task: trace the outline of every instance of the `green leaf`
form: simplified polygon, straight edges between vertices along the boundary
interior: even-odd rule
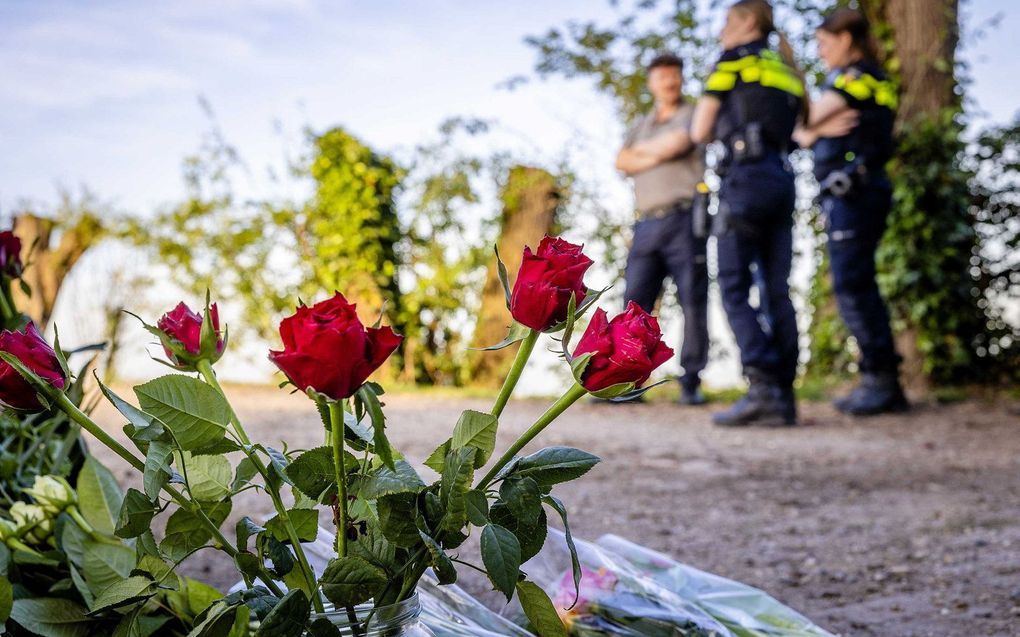
[[[497,351],[508,347],[526,338],[532,329],[517,322],[513,321],[510,326],[507,336],[501,341],[491,346],[480,348],[471,348],[476,351]]]
[[[290,463],[289,459],[280,451],[271,447],[263,447],[265,452],[270,461],[269,467],[271,476],[274,476],[284,483],[293,485],[292,481],[285,471]]]
[[[500,488],[500,498],[507,506],[514,516],[529,525],[536,522],[542,510],[542,492],[537,482],[531,477],[516,478],[512,477],[504,480]]]
[[[481,536],[481,549],[482,559],[489,577],[495,588],[505,594],[508,602],[512,598],[515,586],[518,579],[521,562],[521,546],[515,535],[508,530],[496,524],[488,524],[483,528]]]
[[[91,633],[94,622],[86,616],[86,608],[70,600],[54,598],[25,598],[13,601],[11,619],[30,632],[43,637],[88,637]]]
[[[550,599],[543,589],[533,582],[522,580],[516,583],[518,598],[534,632],[543,637],[567,637],[568,634],[557,612]]]
[[[342,637],[340,630],[328,619],[321,617],[311,623],[308,630],[310,637]]]
[[[180,586],[180,579],[174,571],[173,568],[160,558],[152,555],[142,555],[136,567],[132,570],[131,575],[147,574],[151,579],[155,580],[160,588],[165,589],[178,590]]]
[[[140,535],[150,528],[151,522],[156,512],[155,508],[147,496],[136,489],[130,488],[125,497],[119,512],[115,533],[119,538],[132,538]]]
[[[376,499],[384,495],[409,492],[416,493],[425,487],[424,483],[410,464],[403,460],[395,460],[393,469],[384,465],[374,470],[362,480],[358,495],[369,500]]]
[[[254,637],[300,637],[304,632],[304,627],[309,617],[310,603],[304,592],[300,590],[291,590],[286,594],[266,617],[262,621]]]
[[[271,535],[264,535],[259,538],[265,546],[265,551],[269,558],[273,563],[273,567],[272,572],[282,578],[286,576],[292,572],[296,563],[294,555],[289,547],[276,539]]]
[[[393,570],[397,567],[396,558],[396,546],[386,538],[376,525],[369,525],[364,533],[360,534],[354,541],[347,541],[349,555],[360,557],[385,571],[388,576],[393,576]]]
[[[181,507],[171,515],[167,522],[164,539],[160,544],[161,550],[173,559],[181,559],[190,552],[205,545],[212,536],[210,531],[203,523],[200,517]],[[215,524],[219,525],[225,520],[231,508],[230,500],[210,505],[205,512]]]
[[[164,433],[164,425],[155,417],[135,407],[120,397],[100,381],[97,375],[96,380],[102,392],[109,402],[127,419],[131,426],[131,439],[135,441],[153,441]]]
[[[89,616],[94,616],[106,610],[123,607],[149,598],[156,590],[156,584],[151,578],[139,575],[135,575],[117,582],[100,593],[91,606]]]
[[[176,614],[191,618],[195,617],[208,608],[216,601],[223,597],[222,593],[209,585],[188,577],[183,577],[179,579],[181,583],[179,590],[166,593],[166,598],[172,610]]]
[[[79,473],[76,488],[80,504],[79,508],[82,515],[90,525],[103,534],[112,535],[115,530],[123,498],[120,487],[112,473],[93,456],[87,456],[83,467]]]
[[[202,619],[194,627],[187,637],[227,637],[234,634],[233,629],[242,619],[245,624],[249,615],[248,608],[218,601],[211,605],[198,619]]]
[[[4,576],[0,578],[0,625],[5,624],[10,616],[13,604],[13,588],[11,582]]]
[[[551,495],[543,496],[543,501],[559,513],[564,526],[565,539],[571,558],[572,572],[575,588],[575,598],[571,608],[576,604],[579,594],[579,587],[582,575],[581,566],[579,561],[576,547],[573,540],[570,528],[566,509],[562,502],[557,498]]]
[[[236,468],[234,478],[230,486],[231,492],[235,493],[240,489],[245,486],[258,474],[258,469],[249,457],[244,457],[239,462]]]
[[[230,406],[216,390],[198,379],[182,375],[166,375],[134,388],[135,393],[143,410],[159,419],[173,434],[175,439],[182,449],[191,451],[212,445],[223,439],[230,416]]]
[[[488,523],[488,516],[489,512],[488,503],[488,499],[485,493],[474,489],[467,492],[464,497],[468,521],[473,525],[481,527]]]
[[[452,450],[447,456],[444,469],[440,483],[440,499],[445,509],[442,528],[446,531],[459,532],[467,522],[467,512],[464,496],[470,488],[474,473],[474,457],[477,451],[474,447],[465,447],[460,449]]]
[[[169,442],[161,440],[154,440],[149,443],[143,470],[143,490],[150,500],[155,501],[163,487],[173,474],[170,464],[170,460],[172,456],[172,448]]]
[[[570,447],[550,447],[520,459],[511,475],[518,478],[529,477],[535,480],[539,486],[546,487],[575,479],[585,474],[600,461],[598,457],[589,453]]]
[[[286,468],[286,473],[296,487],[308,497],[318,502],[323,494],[336,489],[335,472],[335,467],[332,448],[328,446],[320,446],[309,450],[296,457]],[[359,462],[353,455],[345,452],[344,458],[345,466],[348,471],[357,469]]]
[[[526,562],[540,552],[545,542],[548,530],[547,523],[547,515],[543,509],[536,524],[527,524],[516,518],[504,504],[496,503],[490,509],[490,520],[514,533],[521,546],[521,554],[522,562]]]
[[[186,470],[187,485],[193,499],[204,502],[215,502],[229,495],[231,491],[232,469],[230,462],[226,457],[219,455],[206,455],[196,456],[187,451],[177,452],[177,463],[183,474]]]
[[[125,616],[118,624],[113,633],[113,637],[149,637],[156,634],[172,618],[168,616],[146,616],[140,614],[140,609],[136,609],[133,612]]]
[[[411,493],[400,493],[380,497],[377,501],[377,509],[380,529],[384,537],[397,546],[409,549],[419,542],[418,529],[416,524],[417,514],[416,494]]]
[[[453,433],[451,445],[451,449],[459,449],[465,447],[472,447],[478,450],[475,460],[475,469],[484,466],[489,459],[495,447],[498,424],[497,418],[491,414],[471,410],[467,410],[462,413]]]
[[[442,474],[445,464],[445,459],[452,447],[452,438],[447,440],[433,451],[423,464],[432,469],[437,473]]]
[[[428,551],[430,558],[430,563],[435,573],[440,584],[445,585],[456,583],[457,578],[457,573],[452,561],[439,544],[430,536],[421,531],[420,536]]]
[[[374,431],[373,440],[373,448],[375,453],[387,467],[394,469],[394,461],[389,442],[385,434],[385,417],[380,403],[376,394],[369,387],[363,386],[358,390],[357,395],[368,411]]]
[[[370,600],[388,580],[383,570],[373,565],[361,558],[348,556],[330,561],[320,579],[321,587],[325,596],[337,606],[352,606]]]
[[[296,508],[288,511],[291,522],[301,542],[311,542],[316,539],[318,531],[318,511],[314,509]],[[265,528],[280,542],[289,542],[290,538],[284,522],[278,514],[266,522]]]
[[[511,304],[511,290],[507,268],[499,256],[498,245],[494,245],[494,250],[497,262],[497,269],[498,277],[504,292],[506,306],[509,311]]]
[[[237,523],[235,528],[236,544],[239,551],[245,551],[250,537],[258,535],[266,531],[266,528],[256,523],[248,516],[244,516]]]
[[[119,581],[129,576],[137,561],[136,552],[126,544],[102,542],[87,537],[82,543],[83,555],[81,565],[82,574],[93,595],[98,596],[105,590]]]

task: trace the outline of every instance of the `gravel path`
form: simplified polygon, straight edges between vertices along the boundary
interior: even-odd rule
[[[537,441],[539,447],[555,444],[576,446],[600,455],[604,461],[582,480],[558,490],[571,512],[575,534],[592,539],[610,531],[671,555],[693,566],[761,587],[822,625],[845,636],[1020,636],[1020,402],[970,402],[946,406],[921,406],[908,415],[856,421],[838,415],[826,404],[806,404],[803,411],[808,426],[787,430],[720,430],[709,425],[709,409],[680,408],[661,401],[630,406],[578,404]],[[322,444],[321,425],[306,399],[269,388],[241,387],[229,390],[253,439],[303,448]],[[389,431],[395,444],[417,465],[451,429],[464,408],[488,410],[488,401],[398,396],[388,398]],[[547,405],[540,400],[511,403],[501,424],[499,449],[527,427]],[[224,588],[237,579],[229,563],[210,553],[192,559],[190,573]],[[236,503],[233,515],[265,516],[269,509],[253,497]],[[117,416],[104,406],[97,415],[112,431],[120,427]],[[105,454],[99,455],[128,483],[123,464]]]

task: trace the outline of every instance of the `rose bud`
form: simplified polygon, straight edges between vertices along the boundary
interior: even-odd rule
[[[283,319],[279,329],[283,345],[283,351],[271,351],[269,357],[294,385],[303,391],[313,390],[333,400],[342,400],[355,394],[368,377],[397,349],[403,337],[394,333],[390,327],[366,328],[357,317],[354,304],[349,303],[338,291],[334,296],[310,307],[301,305],[292,316]]]
[[[222,355],[225,347],[223,335],[220,329],[217,306],[214,302],[209,308],[212,332],[204,344],[202,337],[203,316],[191,310],[184,302],[180,302],[172,311],[165,314],[157,321],[156,329],[152,330],[160,339],[167,356],[178,369],[187,370],[194,370],[198,362],[204,359],[214,364]]]
[[[585,389],[602,397],[610,397],[623,394],[641,386],[655,369],[672,357],[674,351],[662,341],[658,321],[634,302],[630,302],[625,312],[608,321],[605,310],[597,310],[574,351],[575,358],[588,354],[592,354],[578,380]],[[614,388],[606,395],[599,393],[610,388]]]
[[[49,514],[54,516],[58,515],[69,507],[77,503],[77,496],[66,480],[57,476],[48,475],[46,476],[37,476],[32,487],[23,491],[34,500],[34,502]]]
[[[18,501],[11,506],[9,512],[17,527],[17,534],[28,542],[36,544],[42,544],[51,536],[53,529],[53,521],[41,506]]]
[[[582,246],[572,244],[560,238],[551,238],[547,236],[540,243],[536,253],[532,253],[530,247],[525,247],[522,262],[511,294],[510,311],[516,321],[530,328],[543,332],[566,320],[571,293],[575,298],[575,304],[580,305],[588,291],[583,282],[584,273],[594,262],[582,253]]]
[[[42,379],[58,389],[63,389],[66,384],[66,375],[53,349],[40,334],[34,325],[29,322],[24,331],[3,331],[0,335],[0,352],[6,352],[18,358],[22,364]],[[17,370],[5,361],[0,360],[0,402],[14,409],[33,410],[41,409],[36,390]]]
[[[20,278],[23,267],[21,259],[21,253],[22,241],[10,230],[0,232],[0,276],[6,277],[10,279]]]

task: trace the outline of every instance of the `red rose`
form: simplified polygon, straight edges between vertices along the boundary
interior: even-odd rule
[[[63,389],[66,384],[66,377],[53,349],[40,334],[34,324],[29,323],[23,331],[3,331],[0,335],[0,351],[14,355],[26,367],[58,389]],[[13,409],[38,410],[42,407],[37,398],[37,392],[29,382],[13,367],[5,361],[0,360],[0,401]]]
[[[403,337],[394,333],[390,327],[366,328],[357,317],[354,304],[349,303],[338,291],[335,296],[309,307],[301,305],[294,314],[280,323],[280,333],[284,351],[271,351],[269,358],[299,389],[306,391],[310,388],[335,400],[341,400],[353,396],[365,381],[401,343]]]
[[[22,271],[21,250],[22,244],[21,240],[11,231],[4,231],[0,233],[0,275],[10,278],[20,278]]]
[[[214,362],[221,357],[225,345],[220,329],[217,306],[214,302],[209,308],[209,312],[213,330],[216,336],[216,341],[214,345],[211,339],[204,349],[201,339],[203,316],[191,310],[184,302],[180,302],[172,311],[165,314],[158,320],[156,333],[160,338],[167,356],[177,367],[184,369],[192,369],[199,360],[204,359]]]
[[[566,320],[570,296],[574,293],[576,305],[580,305],[588,290],[583,282],[583,275],[594,262],[582,253],[582,246],[572,244],[560,238],[551,238],[547,236],[540,243],[536,254],[532,253],[530,247],[525,247],[521,266],[516,279],[511,296],[510,311],[516,321],[535,330],[544,331]]]
[[[583,371],[579,381],[589,392],[597,392],[618,384],[632,384],[636,388],[643,384],[654,370],[673,356],[673,350],[662,342],[660,329],[656,318],[646,312],[634,302],[630,302],[625,312],[608,321],[605,310],[597,310],[574,351],[574,358],[589,353],[593,354]]]

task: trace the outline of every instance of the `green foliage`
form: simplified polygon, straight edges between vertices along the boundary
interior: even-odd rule
[[[1016,350],[1009,346],[1019,333],[1017,326],[1008,327],[1002,317],[1001,304],[1010,293],[1008,263],[1016,258],[1016,231],[1009,230],[1017,219],[1015,193],[994,192],[987,182],[982,184],[973,167],[981,160],[969,158],[960,116],[950,109],[939,118],[928,118],[905,127],[899,138],[899,150],[889,169],[895,187],[889,229],[878,253],[880,283],[895,319],[915,331],[925,373],[937,384],[1000,381],[1016,372]],[[999,248],[988,244],[991,240],[1003,241]],[[987,152],[992,144],[978,144]],[[1011,177],[1000,173],[995,179]]]

